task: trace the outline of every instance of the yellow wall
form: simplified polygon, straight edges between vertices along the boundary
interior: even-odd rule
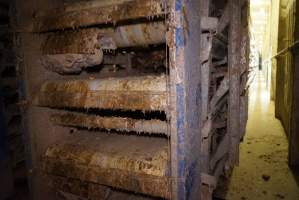
[[[287,134],[289,134],[291,125],[291,115],[292,113],[291,108],[292,104],[293,72],[292,74],[293,66],[293,58],[292,54],[289,50],[286,54],[281,55],[276,58],[277,63],[276,78],[276,90],[275,113],[277,118],[281,119],[283,125],[285,129]],[[294,41],[295,11],[295,6],[296,0],[281,0],[280,5],[279,29],[278,40],[278,52],[292,45]]]
[[[267,22],[266,35],[265,33],[264,43],[265,41],[262,51],[264,73],[266,77],[267,83],[268,88],[270,88],[271,100],[275,100],[276,77],[276,61],[275,59],[271,59],[273,56],[277,54],[278,48],[278,36],[279,16],[279,12],[280,0],[272,0],[270,6],[268,10],[270,14],[268,17]]]
[[[297,5],[295,0],[271,0],[271,13],[267,25],[267,31],[264,38],[264,44],[262,52],[264,63],[263,67],[268,81],[268,85],[271,85],[271,99],[275,101],[275,116],[280,119],[287,134],[289,139],[289,161],[290,165],[299,166],[299,106],[299,94],[298,90],[299,86],[299,48],[292,45],[299,40],[299,20],[295,21],[298,15],[299,17],[299,13],[296,14],[296,8],[299,9],[299,2]],[[274,59],[269,59],[273,57],[282,51],[285,51]]]

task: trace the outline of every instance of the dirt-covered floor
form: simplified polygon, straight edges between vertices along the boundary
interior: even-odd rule
[[[261,74],[257,74],[255,80],[251,86],[250,92],[249,115],[249,119],[247,127],[247,133],[240,149],[240,165],[234,170],[226,198],[226,200],[273,200],[278,199],[295,200],[299,200],[299,178],[292,172],[288,166],[287,161],[288,152],[287,139],[281,124],[274,116],[274,103],[269,100],[269,94],[266,88],[265,80]]]

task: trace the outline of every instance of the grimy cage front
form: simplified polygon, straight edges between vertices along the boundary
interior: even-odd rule
[[[24,116],[27,133],[30,143],[29,165],[33,196],[37,199],[45,198],[86,199],[149,199],[153,198],[174,199],[210,199],[220,177],[229,173],[237,159],[239,142],[243,135],[246,119],[246,93],[248,40],[247,33],[247,1],[230,0],[226,1],[140,0],[107,0],[51,2],[43,1],[28,1],[34,17],[30,15],[24,2],[16,0],[15,6],[21,17],[16,20],[19,27],[26,25],[26,31],[30,26],[30,31],[18,33],[21,43],[18,49],[23,59],[19,64],[23,71],[26,99],[29,103]]]

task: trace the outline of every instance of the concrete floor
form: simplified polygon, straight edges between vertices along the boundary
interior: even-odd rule
[[[296,181],[296,177],[289,168],[287,163],[288,149],[286,136],[280,122],[274,116],[274,103],[269,100],[269,96],[263,76],[261,74],[257,74],[256,78],[250,89],[249,118],[246,137],[240,148],[240,166],[235,168],[232,177],[226,199],[229,200],[273,200],[278,199],[295,200],[299,200],[299,181],[298,176]]]

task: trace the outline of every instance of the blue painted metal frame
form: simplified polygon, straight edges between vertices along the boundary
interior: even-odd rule
[[[172,118],[171,153],[172,163],[172,175],[175,181],[172,190],[173,191],[172,198],[181,200],[188,199],[200,199],[200,163],[201,125],[200,114],[201,110],[200,99],[200,33],[200,20],[199,16],[200,8],[200,0],[175,0],[174,11],[175,26],[173,39],[175,46],[174,62],[170,69],[171,82],[173,95],[175,104],[173,109],[176,116]]]

